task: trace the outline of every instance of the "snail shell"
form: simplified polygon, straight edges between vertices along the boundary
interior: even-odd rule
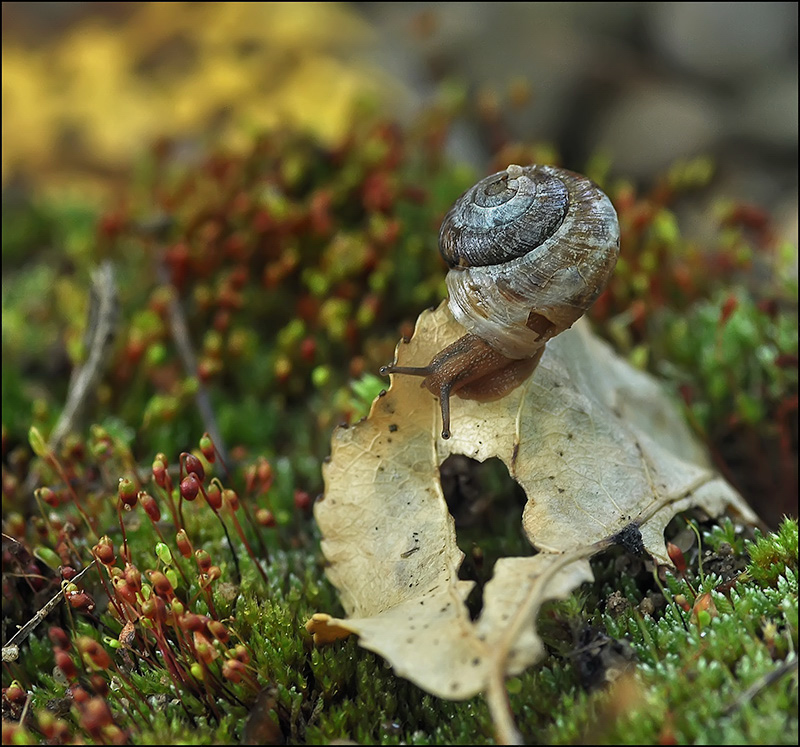
[[[613,272],[619,252],[619,228],[616,213],[608,197],[588,178],[566,170],[547,166],[511,167],[485,178],[462,195],[446,215],[439,234],[440,253],[451,268],[446,279],[451,313],[465,328],[511,359],[531,357],[548,339],[569,327],[589,308],[606,285]]]
[[[449,293],[449,307],[455,319],[465,327],[468,333],[436,355],[426,367],[400,367],[395,364],[382,368],[382,373],[423,376],[423,385],[440,398],[444,439],[449,437],[451,393],[470,399],[489,400],[501,397],[524,381],[537,365],[547,341],[570,326],[588,309],[605,287],[615,267],[619,251],[619,228],[616,213],[608,197],[585,176],[553,167],[511,165],[505,170],[485,178],[463,194],[445,216],[439,235],[439,250],[450,268],[446,280]]]

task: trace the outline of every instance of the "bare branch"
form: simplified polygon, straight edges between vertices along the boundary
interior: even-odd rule
[[[2,648],[2,662],[13,661],[19,657],[19,644],[23,642],[30,634],[47,616],[52,610],[65,596],[65,592],[63,586],[58,593],[53,597],[24,625],[14,634]],[[71,581],[71,583],[76,583],[94,566],[96,561],[92,560],[89,564],[78,573]]]
[[[119,301],[113,266],[110,261],[106,261],[92,273],[92,282],[88,318],[84,337],[84,341],[88,354],[85,363],[74,370],[70,380],[66,402],[58,421],[51,434],[48,444],[55,449],[62,439],[74,428],[95,390],[109,358],[109,354],[115,339],[119,314]]]
[[[796,655],[791,655],[775,669],[769,672],[755,682],[745,691],[724,711],[724,715],[728,716],[736,712],[752,700],[764,690],[772,684],[793,671],[797,677],[798,663],[798,659]]]
[[[185,370],[191,376],[197,376],[198,368],[197,361],[192,345],[184,313],[176,291],[170,297],[167,309],[169,325]],[[209,433],[224,464],[228,462],[227,451],[217,424],[215,416],[208,393],[202,381],[198,381],[196,393],[196,402],[205,426],[205,430]],[[166,268],[161,262],[158,267],[158,274],[159,282],[172,287]]]

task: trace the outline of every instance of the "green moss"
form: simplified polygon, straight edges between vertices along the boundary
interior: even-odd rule
[[[781,525],[777,533],[769,536],[758,535],[755,541],[747,543],[747,550],[752,560],[747,570],[754,579],[764,585],[775,586],[789,572],[798,570],[798,520],[787,518]]]
[[[662,615],[651,616],[637,611],[617,617],[607,613],[583,611],[576,622],[574,604],[565,603],[558,608],[576,624],[593,624],[613,638],[630,640],[638,656],[635,672],[602,691],[586,694],[577,683],[575,657],[562,659],[560,666],[548,660],[540,672],[525,676],[537,680],[530,697],[552,696],[559,705],[542,706],[541,722],[530,705],[521,709],[530,718],[524,732],[538,744],[559,744],[590,741],[597,744],[653,744],[669,739],[682,743],[793,743],[797,733],[797,689],[790,670],[774,683],[768,678],[797,652],[797,578],[796,549],[774,565],[780,580],[774,590],[745,575],[728,591],[719,578],[709,575],[701,589],[672,577],[666,590],[667,604]],[[714,610],[706,625],[676,603],[679,594],[693,605],[704,588],[710,589]],[[797,522],[786,522],[778,532],[760,540],[774,554],[781,555],[782,548],[797,540]],[[552,720],[549,708],[556,707],[558,715]],[[634,594],[630,601],[637,604],[640,599]]]

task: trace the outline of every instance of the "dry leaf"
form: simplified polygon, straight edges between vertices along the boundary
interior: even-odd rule
[[[675,407],[653,378],[632,368],[591,333],[587,325],[579,323],[550,342],[532,378],[502,399],[489,403],[452,399],[451,439],[442,441],[438,402],[414,377],[394,376],[390,390],[374,402],[369,417],[352,427],[341,427],[334,432],[331,458],[324,471],[325,495],[315,508],[330,580],[339,591],[347,619],[330,618],[329,624],[359,634],[361,645],[384,656],[398,673],[436,696],[458,700],[486,691],[491,704],[504,677],[521,671],[541,657],[543,647],[535,629],[535,616],[543,601],[566,596],[582,582],[592,580],[588,558],[614,542],[640,544],[660,563],[670,564],[662,532],[674,514],[698,505],[714,516],[729,506],[748,522],[758,520],[736,492],[715,473]],[[522,519],[527,538],[540,552],[532,557],[510,557],[499,560],[485,589],[482,613],[473,622],[464,603],[473,583],[457,578],[462,557],[440,483],[439,467],[450,454],[463,454],[479,461],[498,456],[528,495]],[[445,305],[421,315],[411,342],[398,345],[398,362],[403,365],[426,365],[432,356],[464,333]]]
[[[306,628],[308,632],[312,634],[314,644],[320,646],[350,636],[350,631],[336,625],[331,616],[325,613],[316,613],[306,622]]]

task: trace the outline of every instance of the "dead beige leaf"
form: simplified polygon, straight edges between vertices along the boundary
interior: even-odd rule
[[[748,522],[758,519],[735,491],[715,473],[675,407],[653,378],[632,368],[591,333],[587,325],[579,323],[550,342],[532,378],[502,399],[490,403],[453,399],[450,440],[442,440],[438,402],[414,377],[394,377],[389,391],[375,401],[367,419],[334,432],[331,458],[324,471],[325,495],[315,508],[330,580],[339,591],[347,619],[330,619],[329,624],[359,634],[361,645],[386,657],[397,673],[442,698],[463,699],[485,691],[491,703],[506,676],[519,672],[542,657],[542,645],[535,629],[536,612],[545,600],[564,597],[592,576],[588,558],[614,541],[639,542],[659,563],[669,563],[662,531],[674,514],[696,505],[716,516],[729,506]],[[498,456],[528,495],[522,521],[528,539],[540,552],[532,557],[508,557],[496,563],[479,618],[472,622],[464,602],[473,585],[457,577],[462,557],[440,483],[439,467],[450,454],[463,454],[479,461]],[[444,304],[421,315],[411,342],[397,346],[400,365],[422,365],[464,333]]]
[[[308,632],[312,634],[314,644],[318,646],[324,645],[351,635],[351,631],[336,625],[331,616],[325,613],[315,613],[307,622],[305,627]]]

